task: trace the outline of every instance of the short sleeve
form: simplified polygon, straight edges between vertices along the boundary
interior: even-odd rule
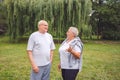
[[[27,50],[33,50],[34,42],[34,40],[32,39],[34,39],[33,36],[34,35],[31,35],[28,40]]]
[[[55,48],[55,46],[52,35],[51,37],[51,41],[52,41],[50,46],[51,50],[54,50]]]
[[[82,47],[80,43],[77,43],[74,48],[74,50],[81,53],[82,49]]]

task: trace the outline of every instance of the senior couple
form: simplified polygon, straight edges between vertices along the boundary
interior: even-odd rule
[[[42,20],[38,22],[38,31],[35,32],[30,35],[28,42],[27,49],[28,57],[30,61],[32,67],[31,72],[30,80],[49,80],[51,64],[53,56],[53,51],[55,48],[55,46],[51,34],[47,33],[48,29],[48,25],[47,21],[43,20]],[[66,38],[62,43],[59,48],[60,59],[60,63],[58,64],[58,68],[61,69],[62,76],[63,80],[75,80],[78,73],[81,69],[82,65],[82,49],[83,45],[79,37],[78,36],[78,29],[75,27],[70,27],[66,33],[67,37]]]

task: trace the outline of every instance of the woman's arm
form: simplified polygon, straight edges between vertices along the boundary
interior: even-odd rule
[[[71,48],[73,47],[70,47],[66,50],[69,52],[75,57],[78,59],[80,59],[80,52],[78,52],[73,49]]]

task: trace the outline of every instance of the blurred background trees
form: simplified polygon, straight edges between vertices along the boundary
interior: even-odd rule
[[[44,19],[48,21],[49,25],[49,34],[50,32],[53,36],[53,37],[58,39],[59,41],[61,38],[65,38],[66,35],[65,34],[67,30],[70,26],[77,26],[80,32],[79,36],[84,39],[94,39],[93,35],[94,36],[97,36],[97,39],[103,39],[120,40],[120,8],[119,10],[120,4],[120,0],[0,0],[0,25],[3,25],[4,23],[4,27],[0,28],[0,34],[6,33],[9,37],[11,42],[18,42],[21,37],[27,36],[27,37],[33,32],[37,30],[37,22],[42,19]]]
[[[91,17],[90,23],[92,26],[92,30],[94,34],[97,34],[98,38],[98,39],[102,39],[115,40],[120,40],[120,0],[91,0],[93,5],[92,4],[92,8],[94,12],[92,16]]]
[[[6,9],[5,9],[7,14],[6,17],[7,17],[8,31],[7,30],[9,37],[10,35],[10,41],[16,42],[20,38],[23,36],[27,36],[31,33],[37,30],[37,22],[42,19],[44,19],[48,21],[49,25],[49,31],[53,36],[53,37],[57,38],[61,38],[66,36],[65,33],[69,26],[74,26],[78,27],[79,30],[84,32],[84,27],[85,25],[88,29],[89,26],[87,26],[88,24],[89,18],[88,16],[91,10],[91,7],[92,5],[90,0],[4,0],[3,3],[3,4]]]
[[[3,5],[2,6],[3,0],[0,0],[0,35],[3,35],[6,31],[7,27],[6,18],[7,18],[6,15],[5,10],[4,12],[5,9]]]

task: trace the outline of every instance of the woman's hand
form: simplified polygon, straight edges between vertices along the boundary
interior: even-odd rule
[[[76,52],[70,45],[69,48],[67,50],[68,52],[78,59],[80,58],[80,52]]]
[[[70,45],[69,48],[68,47],[67,51],[70,52],[72,51],[72,47]]]

